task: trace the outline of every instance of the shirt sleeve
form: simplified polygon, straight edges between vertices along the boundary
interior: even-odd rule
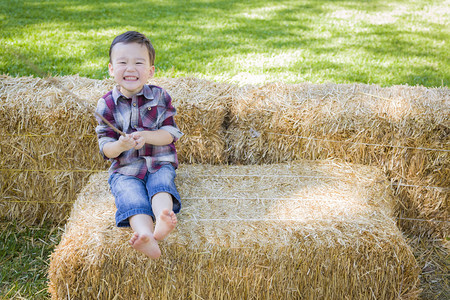
[[[174,142],[178,140],[183,134],[179,129],[175,122],[174,117],[176,114],[176,110],[174,106],[173,108],[172,101],[172,100],[169,94],[164,90],[163,90],[162,94],[165,104],[166,108],[161,118],[163,120],[161,125],[160,128],[161,129],[168,131],[173,137],[174,138]]]
[[[105,159],[110,159],[104,155],[103,148],[106,143],[116,141],[119,137],[117,133],[112,129],[99,117],[95,115],[98,124],[95,130],[97,134],[98,141],[100,153]],[[101,115],[113,125],[116,126],[114,116],[112,111],[108,107],[104,98],[100,98],[97,104],[96,113]]]

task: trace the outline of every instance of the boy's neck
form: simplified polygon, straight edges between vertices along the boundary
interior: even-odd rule
[[[123,89],[119,84],[118,88],[119,92],[127,98],[131,99],[134,96],[142,92],[143,86],[137,93],[129,94],[123,91]]]

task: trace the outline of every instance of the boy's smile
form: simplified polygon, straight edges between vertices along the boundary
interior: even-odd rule
[[[118,43],[113,48],[111,54],[111,63],[108,65],[109,69],[110,75],[114,77],[115,82],[119,85],[121,93],[129,98],[139,92],[140,92],[143,86],[154,74],[154,66],[150,66],[150,59],[146,46],[136,43]]]

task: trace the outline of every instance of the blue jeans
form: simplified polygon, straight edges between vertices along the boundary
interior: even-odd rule
[[[112,173],[108,181],[112,193],[114,197],[117,210],[115,218],[117,227],[129,227],[129,217],[138,214],[144,214],[152,216],[153,220],[155,217],[152,208],[151,200],[154,195],[161,192],[166,192],[172,195],[173,203],[173,210],[176,214],[180,211],[181,207],[180,197],[174,182],[176,175],[174,168],[170,163],[162,166],[159,170],[154,173],[147,173],[143,180],[133,176],[129,176],[118,173]]]

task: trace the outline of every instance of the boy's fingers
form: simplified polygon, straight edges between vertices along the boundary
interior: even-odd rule
[[[128,135],[125,137],[128,143],[129,142],[135,141],[134,137],[132,135]]]
[[[141,138],[141,136],[137,133],[136,132],[131,134],[132,138],[136,139],[134,140]]]

